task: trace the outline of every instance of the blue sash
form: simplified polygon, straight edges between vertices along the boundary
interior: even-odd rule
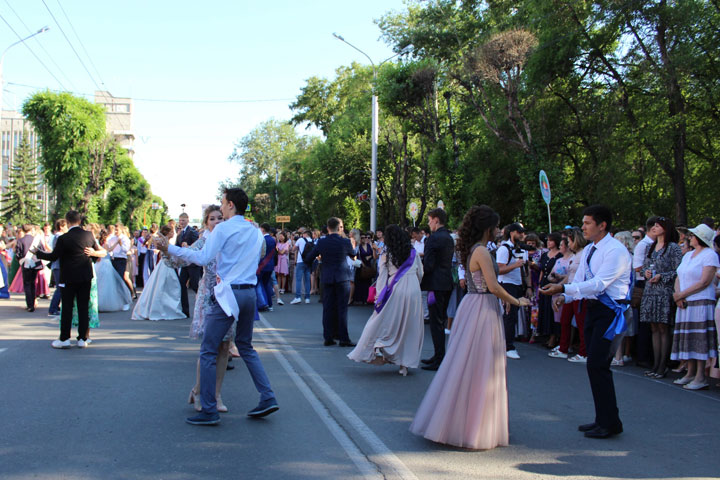
[[[615,314],[615,318],[604,334],[603,337],[611,341],[618,335],[622,335],[627,329],[627,323],[625,317],[625,312],[630,307],[629,303],[634,285],[635,275],[631,266],[630,273],[629,288],[626,297],[626,303],[619,303],[615,300],[609,297],[607,293],[603,291],[597,298],[601,303],[612,310]],[[594,276],[588,263],[587,267],[588,273],[588,277],[593,278]]]

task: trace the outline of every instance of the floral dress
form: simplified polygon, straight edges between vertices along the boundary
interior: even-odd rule
[[[677,270],[682,260],[681,246],[672,242],[658,252],[654,250],[645,258],[643,266],[643,277],[645,270],[653,270],[662,277],[660,281],[653,284],[646,280],[640,307],[640,322],[671,324],[674,318],[674,303],[672,299]]]

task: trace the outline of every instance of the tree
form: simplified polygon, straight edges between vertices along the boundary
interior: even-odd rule
[[[2,196],[3,208],[1,213],[5,220],[15,224],[30,223],[37,223],[41,221],[42,217],[40,210],[40,204],[38,200],[38,182],[36,170],[37,166],[28,139],[28,134],[24,131],[18,148],[15,152],[15,156],[9,176],[9,185],[8,192]]]
[[[94,168],[107,152],[103,149],[96,149],[106,136],[105,118],[102,107],[68,93],[55,93],[47,91],[35,94],[23,104],[22,112],[33,125],[38,136],[42,152],[39,159],[47,186],[57,195],[54,210],[55,215],[72,207],[87,208],[89,202],[86,195],[90,177],[103,179],[107,177],[104,160],[103,168],[98,171]],[[91,192],[97,189],[96,183],[89,186]]]

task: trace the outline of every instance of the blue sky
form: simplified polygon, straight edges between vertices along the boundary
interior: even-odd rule
[[[65,89],[90,98],[98,83],[116,97],[134,97],[135,163],[157,193],[167,202],[174,217],[184,202],[191,217],[200,215],[200,205],[214,201],[219,181],[237,176],[237,165],[226,162],[235,142],[268,118],[287,119],[291,116],[288,106],[310,76],[333,77],[336,68],[353,62],[368,63],[362,55],[331,36],[334,31],[369,54],[377,64],[394,53],[382,41],[374,20],[392,10],[404,10],[402,0],[367,0],[360,2],[313,0],[307,2],[285,1],[159,1],[19,0],[0,0],[0,14],[23,37],[47,24],[50,30],[27,42],[52,73],[48,72],[22,44],[9,49],[3,64],[3,109],[19,109],[23,101],[37,89]],[[223,100],[253,100],[278,99],[282,101],[214,104],[150,102],[142,99]],[[0,19],[0,48],[4,49],[18,39]],[[88,75],[46,7],[46,4],[85,63]]]

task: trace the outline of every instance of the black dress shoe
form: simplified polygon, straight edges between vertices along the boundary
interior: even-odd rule
[[[339,345],[341,347],[355,347],[356,345],[356,344],[350,341],[346,341],[348,342],[340,342]]]
[[[422,363],[427,365],[432,364],[436,362],[436,359],[434,355],[433,357],[432,357],[425,359],[421,359],[421,361]]]
[[[331,346],[336,345],[336,342],[332,340],[325,340],[324,342],[324,346]]]
[[[437,371],[439,368],[440,364],[441,363],[438,362],[434,363],[420,367],[424,370],[431,371]]]
[[[226,370],[232,370],[236,367],[230,363],[228,363],[226,367]]]
[[[593,429],[585,432],[583,436],[590,438],[596,438],[601,439],[608,438],[615,435],[619,434],[623,432],[622,426],[620,426],[610,429],[605,428],[601,426],[597,426]]]
[[[594,422],[592,423],[580,425],[578,426],[578,430],[581,432],[586,432],[595,429],[598,425]]]

